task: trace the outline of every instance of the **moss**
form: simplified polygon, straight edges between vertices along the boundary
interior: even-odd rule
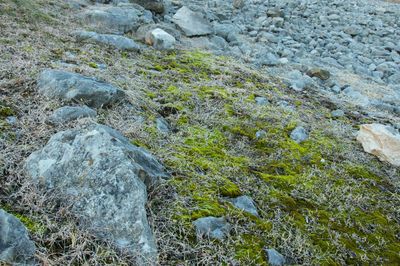
[[[236,244],[235,249],[236,250],[235,257],[238,260],[243,264],[256,265],[268,265],[264,249],[263,250],[265,243],[254,235],[245,234],[240,236],[240,238],[236,240]]]
[[[88,66],[92,68],[97,69],[98,67],[97,63],[93,62],[90,62],[89,61]]]
[[[11,107],[0,101],[0,118],[6,118],[6,117],[15,115],[15,112]]]
[[[1,205],[0,203],[0,208],[13,215],[22,222],[29,232],[36,234],[44,234],[46,230],[45,226],[41,223],[34,219],[20,213],[13,211],[13,208],[9,205]]]
[[[10,15],[16,17],[20,21],[21,21],[33,24],[40,22],[52,23],[55,20],[50,15],[46,13],[41,10],[41,5],[43,1],[23,0],[8,0],[5,7],[0,10],[0,15]]]
[[[241,195],[241,192],[238,186],[228,179],[226,178],[224,178],[221,183],[223,184],[217,184],[220,185],[219,190],[221,195],[226,197],[230,197],[232,198],[237,197]]]

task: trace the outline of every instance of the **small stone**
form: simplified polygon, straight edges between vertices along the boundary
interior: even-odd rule
[[[258,213],[257,209],[254,202],[251,197],[245,196],[240,196],[240,197],[229,199],[227,200],[229,201],[237,208],[241,210],[249,213],[255,216],[259,216]]]
[[[255,101],[257,105],[263,106],[269,104],[269,102],[267,98],[263,97],[255,97]]]
[[[317,77],[322,80],[328,80],[330,77],[330,72],[326,70],[319,68],[311,68],[307,73],[308,76],[313,77]]]
[[[281,266],[285,265],[286,261],[284,257],[284,256],[274,249],[267,249],[266,251],[268,259],[268,264],[271,266]]]
[[[163,118],[157,118],[156,121],[156,126],[159,131],[160,132],[164,134],[168,134],[170,131],[170,129],[167,121]]]
[[[268,17],[272,17],[273,18],[278,17],[283,18],[284,16],[284,12],[278,8],[270,8],[272,9],[268,9],[267,12],[266,11]]]
[[[8,263],[12,265],[35,265],[34,261],[35,245],[29,238],[27,229],[25,227],[16,217],[0,209],[0,265],[1,262]]]
[[[60,124],[64,123],[81,118],[88,117],[94,117],[98,114],[97,113],[96,111],[86,106],[66,106],[58,109],[50,116],[49,121],[50,123],[55,124]]]
[[[346,114],[345,113],[343,110],[337,109],[339,110],[335,110],[331,112],[332,117],[336,118],[341,117],[342,117]]]
[[[12,125],[16,125],[18,121],[17,117],[13,116],[9,116],[5,118],[5,120],[8,124],[14,126]]]
[[[174,48],[176,41],[174,37],[160,28],[157,28],[153,30],[148,32],[145,39],[146,43],[153,46],[155,49],[160,50],[169,50],[174,49]]]
[[[259,130],[261,131],[257,131],[256,134],[256,138],[259,139],[263,138],[267,136],[267,132],[263,130]]]
[[[298,143],[300,143],[308,139],[308,134],[304,127],[300,126],[298,126],[291,132],[290,137],[293,140]]]
[[[224,217],[216,218],[218,217],[210,217],[212,216],[208,217],[200,218],[193,222],[194,227],[195,226],[196,230],[196,234],[198,238],[206,237],[221,240],[223,240],[229,233],[231,226],[229,225]]]

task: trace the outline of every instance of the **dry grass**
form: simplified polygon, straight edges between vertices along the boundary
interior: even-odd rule
[[[24,158],[44,145],[53,133],[91,121],[82,120],[55,127],[46,123],[46,117],[64,103],[45,99],[36,93],[36,75],[44,68],[53,67],[94,76],[119,86],[129,92],[126,102],[100,111],[97,121],[114,127],[137,144],[147,148],[168,166],[174,178],[149,192],[148,214],[158,245],[161,265],[265,265],[262,246],[275,247],[295,264],[311,265],[330,264],[382,264],[399,261],[400,257],[384,251],[397,248],[400,214],[398,209],[399,197],[399,170],[381,163],[361,150],[352,137],[358,123],[374,121],[360,114],[348,113],[347,118],[332,120],[328,113],[336,107],[322,97],[294,94],[286,89],[276,80],[266,77],[233,61],[196,52],[171,54],[158,52],[124,53],[90,44],[77,44],[67,34],[80,27],[62,1],[41,1],[42,12],[35,7],[34,12],[59,14],[50,24],[47,20],[31,23],[12,12],[0,14],[0,100],[12,108],[18,118],[18,124],[11,128],[0,122],[0,206],[19,216],[27,225],[38,248],[37,259],[42,265],[133,265],[133,258],[114,250],[110,243],[101,242],[89,233],[80,229],[74,216],[56,195],[35,189],[23,172]],[[196,240],[191,222],[197,216],[222,214],[226,216],[233,227],[230,237],[225,241]],[[242,194],[251,195],[257,203],[261,218],[257,219],[239,211],[225,202],[222,188],[232,183],[239,187]],[[287,141],[287,133],[297,123],[304,123],[311,131],[311,141],[300,147]],[[173,133],[166,136],[155,131],[154,118],[163,115],[173,128]],[[263,128],[270,134],[263,144],[254,139],[254,131]],[[254,96],[267,96],[272,104],[266,107],[259,107],[254,104]],[[296,108],[294,112],[278,106],[283,99]],[[74,53],[74,65],[61,64],[60,60],[70,59],[68,53]],[[15,8],[16,1],[0,1],[0,5]],[[90,67],[100,63],[108,65],[106,71]],[[345,169],[347,165],[361,165],[361,169]],[[366,238],[379,232],[379,246],[374,238]],[[312,159],[325,159],[325,165]],[[305,156],[297,156],[306,148]],[[260,178],[260,172],[270,175]],[[275,163],[287,164],[275,167]]]

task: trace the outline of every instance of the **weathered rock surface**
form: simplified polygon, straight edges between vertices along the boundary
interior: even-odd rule
[[[200,218],[193,222],[194,227],[195,225],[197,237],[201,238],[205,237],[222,240],[223,239],[228,235],[231,227],[227,222],[225,218],[223,217],[218,218],[214,217],[203,217],[205,218]]]
[[[29,238],[28,233],[24,225],[17,218],[1,209],[0,210],[0,265],[2,262],[7,263],[14,265],[34,265],[34,254],[36,249],[34,244]]]
[[[274,249],[266,249],[266,251],[268,259],[268,264],[272,266],[281,266],[285,265],[286,261],[284,257],[284,256]]]
[[[374,155],[378,157],[381,161],[385,161],[390,163],[396,166],[400,166],[400,134],[394,129],[388,126],[380,124],[364,124],[366,125],[361,125],[360,130],[358,133],[357,139],[362,145],[365,151]]]
[[[100,107],[104,105],[108,105],[122,99],[125,94],[122,90],[107,83],[88,77],[79,74],[55,70],[48,69],[43,71],[38,78],[38,86],[39,92],[48,97],[70,101],[82,102],[91,107]]]
[[[165,9],[164,5],[162,0],[130,0],[130,2],[136,3],[140,5],[146,9],[153,11],[156,13],[163,13]]]
[[[185,6],[181,7],[173,17],[172,20],[184,33],[187,37],[196,36],[207,35],[212,33],[212,28],[210,24],[201,14],[194,12]]]
[[[245,196],[240,196],[240,197],[229,199],[227,200],[229,201],[237,208],[244,211],[256,216],[259,216],[258,213],[257,209],[254,202],[251,197]]]
[[[31,154],[27,159],[25,167],[27,173],[39,186],[49,190],[55,190],[71,207],[71,211],[80,218],[80,223],[83,228],[91,231],[101,239],[111,241],[118,247],[142,258],[137,260],[140,265],[146,264],[146,259],[150,264],[155,262],[157,252],[155,242],[147,220],[145,206],[147,199],[146,185],[150,186],[157,183],[159,179],[167,176],[163,166],[151,155],[143,149],[133,145],[117,131],[104,125],[92,124],[80,129],[69,130],[57,133],[52,137],[44,148]]]
[[[151,14],[146,13],[146,11],[137,9],[132,5],[126,5],[120,6],[93,6],[89,8],[81,14],[84,23],[85,23],[99,33],[114,34],[121,34],[134,31],[142,24],[154,22],[152,18]]]
[[[97,113],[96,111],[86,106],[66,106],[58,109],[54,111],[54,112],[49,118],[49,122],[53,124],[60,124],[64,123],[81,118],[88,117],[94,117],[98,114]]]
[[[174,37],[168,33],[161,29],[157,28],[153,30],[148,32],[146,36],[146,43],[153,46],[155,49],[160,50],[170,50],[174,48],[176,41]]]
[[[308,139],[308,134],[305,128],[301,126],[298,126],[291,132],[290,137],[293,140],[298,143],[300,143]]]
[[[133,40],[119,35],[109,34],[99,34],[95,32],[83,31],[77,31],[73,33],[78,41],[82,41],[96,43],[105,45],[110,46],[116,48],[120,50],[135,51],[139,51],[140,49],[140,45],[138,44]]]

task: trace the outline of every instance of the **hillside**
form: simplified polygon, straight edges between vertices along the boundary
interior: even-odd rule
[[[35,265],[371,265],[400,265],[400,217],[399,208],[400,168],[367,152],[356,138],[361,124],[390,124],[397,135],[399,126],[396,72],[387,71],[379,80],[354,76],[342,69],[327,72],[355,86],[377,88],[369,100],[384,99],[379,104],[360,104],[349,96],[321,90],[324,73],[319,66],[311,85],[296,90],[286,74],[296,70],[294,64],[259,64],[248,59],[194,45],[194,41],[175,28],[169,31],[161,15],[127,5],[124,10],[137,9],[136,23],[147,24],[149,16],[178,41],[173,49],[158,50],[145,43],[137,28],[128,30],[122,35],[136,42],[128,49],[81,38],[77,30],[93,30],[94,26],[81,17],[82,12],[99,6],[105,10],[112,4],[95,4],[89,1],[0,0],[0,209],[21,221],[34,245],[33,257],[6,251],[7,245],[18,250],[18,236],[0,234],[0,259],[7,263],[20,262]],[[63,106],[78,107],[85,104],[92,109],[74,119],[64,120],[53,115]],[[7,232],[10,221],[0,211],[0,233]],[[203,233],[196,222],[206,217],[224,218],[210,221]],[[57,87],[75,88],[62,96],[56,94]],[[395,61],[400,54],[396,45],[390,52]],[[91,95],[88,88],[94,88],[98,94]],[[393,62],[393,69],[399,69],[399,63]],[[45,72],[46,68],[63,72]]]

